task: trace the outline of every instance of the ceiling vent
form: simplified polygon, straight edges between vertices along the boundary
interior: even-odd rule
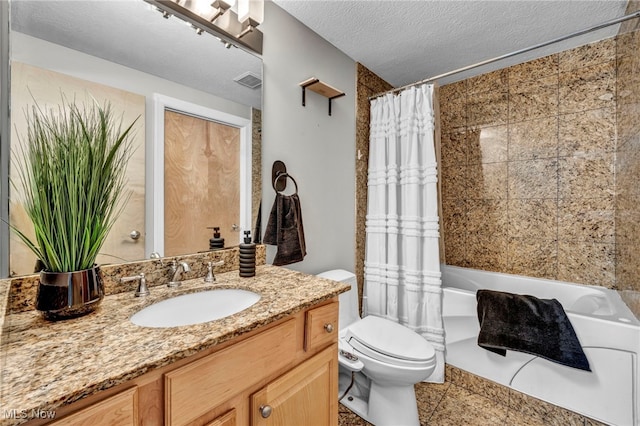
[[[262,81],[260,77],[252,72],[248,71],[235,78],[234,77],[234,81],[244,86],[252,89],[256,89],[262,85]]]

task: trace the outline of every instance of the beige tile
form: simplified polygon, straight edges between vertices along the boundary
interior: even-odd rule
[[[503,162],[507,160],[508,136],[508,126],[500,126],[480,128],[467,131],[468,153],[468,164]]]
[[[466,169],[466,195],[467,199],[507,199],[507,162],[502,163],[490,163],[469,165]]]
[[[468,116],[467,125],[471,127],[483,127],[507,124],[508,112],[508,96],[506,92],[486,92],[470,96],[467,101],[467,110]]]
[[[570,242],[558,241],[558,280],[583,284],[603,286],[609,288],[613,288],[615,284],[615,247],[613,243],[608,243]]]
[[[513,161],[508,163],[508,185],[509,199],[543,198],[556,199],[558,195],[558,169],[557,160],[547,159],[542,160]]]
[[[468,233],[465,248],[466,262],[468,267],[490,271],[498,272],[506,270],[507,260],[507,242],[506,238],[498,238],[494,236],[479,235]]]
[[[439,93],[440,99],[441,102],[448,101],[455,99],[465,98],[467,91],[467,80],[460,81],[442,86]]]
[[[466,206],[467,210],[465,224],[467,233],[478,237],[482,236],[486,238],[499,237],[506,238],[508,218],[507,213],[507,200],[483,199],[477,200],[467,200]]]
[[[553,75],[558,73],[558,54],[554,54],[548,56],[523,63],[508,68],[509,74],[509,85],[516,85],[525,81],[536,80]]]
[[[608,198],[588,199],[567,199],[559,200],[558,205],[558,241],[586,241],[606,243],[615,243],[615,208],[613,196]]]
[[[616,79],[615,68],[615,61],[609,61],[604,63],[567,72],[560,72],[559,97],[559,113],[567,113],[595,109],[605,108],[614,106],[615,98]]]
[[[450,385],[450,383],[445,382],[444,384],[426,383],[417,383],[415,386],[415,391],[418,408],[419,420],[421,424],[428,424],[429,419],[444,396]]]
[[[442,201],[443,219],[443,230],[446,235],[463,234],[466,232],[467,212],[466,201],[461,199],[446,199]]]
[[[530,421],[533,423],[522,423],[536,425],[541,424],[563,426],[582,425],[585,419],[578,414],[519,392],[510,389],[509,394],[509,412],[508,417],[511,419],[517,419],[525,421]]]
[[[480,93],[491,92],[508,92],[508,69],[502,69],[467,79],[467,84],[468,96],[476,95]]]
[[[464,267],[468,266],[466,259],[466,233],[444,233],[445,257],[445,263],[448,265]]]
[[[558,111],[558,76],[556,75],[551,77],[547,77],[537,80],[521,82],[516,82],[510,86],[509,97],[509,120],[511,123],[529,120],[537,118],[553,116],[557,115]]]
[[[354,413],[342,404],[339,404],[339,408],[338,425],[341,426],[374,426],[369,423]]]
[[[510,161],[517,160],[522,160],[554,158],[558,155],[558,117],[549,117],[514,123],[509,126],[509,134],[508,155]]]
[[[524,415],[518,412],[512,410],[508,410],[505,425],[514,426],[548,426],[548,423],[541,419]]]
[[[446,100],[440,100],[440,115],[442,130],[443,133],[448,133],[464,127],[467,123],[467,106],[465,98],[454,98]]]
[[[559,115],[558,139],[559,143],[558,155],[562,157],[566,156],[583,155],[588,153],[601,152],[611,152],[616,150],[616,129],[615,112],[614,108],[606,108],[567,114]]]
[[[459,426],[476,425],[480,426],[499,425],[503,425],[505,421],[507,413],[506,407],[501,406],[489,399],[452,384],[446,392],[444,397],[429,420],[428,424],[434,426]]]
[[[457,165],[457,166],[442,167],[441,178],[443,199],[464,199],[466,196],[465,186],[466,187],[466,166]]]
[[[639,102],[627,105],[619,104],[617,112],[617,134],[618,138],[617,143],[617,149],[620,150],[629,142],[638,137],[640,133],[640,100]],[[640,85],[636,90],[640,93]]]
[[[508,236],[512,237],[528,239],[555,239],[557,236],[557,218],[558,208],[556,199],[510,199],[508,203]]]
[[[508,243],[508,264],[506,272],[519,275],[550,279],[557,279],[557,241],[534,238],[509,238]]]
[[[441,134],[441,162],[443,166],[465,165],[467,162],[467,152],[468,150],[466,132],[459,130]]]
[[[618,36],[615,38],[616,42],[616,56],[632,56],[636,54],[637,50],[637,46],[640,45],[640,31],[636,30],[637,31],[632,31],[620,32]]]
[[[484,378],[460,369],[455,369],[452,373],[452,378],[451,382],[456,385],[474,393],[480,395],[493,401],[496,403],[506,407],[508,404],[508,396],[509,388]]]
[[[615,194],[614,169],[615,165],[614,162],[615,158],[613,153],[602,153],[577,157],[567,157],[558,159],[558,192],[559,198],[606,198]]]
[[[615,38],[609,38],[597,42],[581,46],[568,50],[559,53],[559,68],[561,72],[574,70],[580,68],[596,65],[614,60],[616,55],[616,43]]]

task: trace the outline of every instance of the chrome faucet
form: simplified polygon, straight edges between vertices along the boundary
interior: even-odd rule
[[[183,272],[190,272],[190,268],[188,264],[184,261],[178,262],[174,259],[171,264],[170,267],[172,273],[172,277],[167,285],[169,287],[177,287],[181,285],[181,280]]]

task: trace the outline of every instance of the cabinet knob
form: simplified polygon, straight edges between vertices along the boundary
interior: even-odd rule
[[[324,325],[324,328],[327,333],[329,333],[333,332],[334,328],[332,324],[330,323],[328,323]]]
[[[268,405],[262,405],[264,406],[260,406],[259,411],[260,409],[260,413],[263,418],[267,418],[271,415],[272,411],[272,407]]]

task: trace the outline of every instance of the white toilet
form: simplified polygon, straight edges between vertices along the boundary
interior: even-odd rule
[[[320,277],[351,284],[351,290],[339,296],[339,361],[340,367],[339,390],[340,402],[364,419],[377,426],[408,426],[419,425],[417,405],[414,389],[414,385],[430,376],[436,367],[436,358],[434,349],[424,338],[408,328],[387,319],[371,316],[361,319],[359,315],[357,286],[354,273],[343,270],[332,270],[319,274]]]

